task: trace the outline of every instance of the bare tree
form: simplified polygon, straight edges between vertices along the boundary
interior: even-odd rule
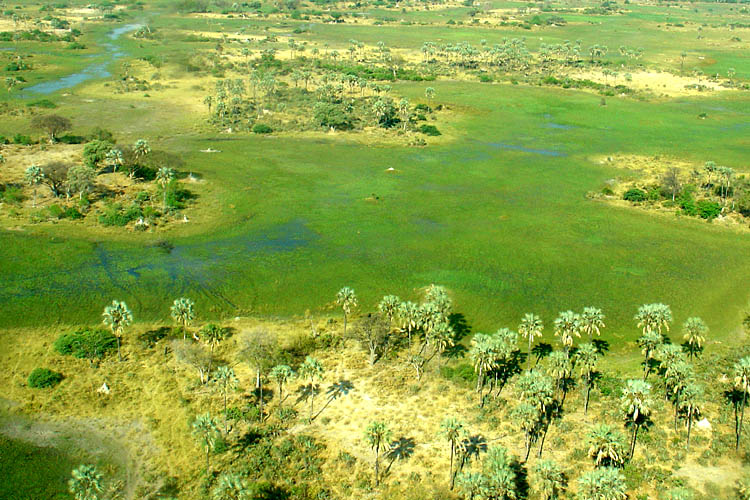
[[[240,348],[240,357],[256,370],[256,388],[259,392],[259,401],[260,419],[263,420],[263,389],[262,380],[264,372],[273,366],[273,357],[277,346],[278,340],[276,335],[263,327],[258,327],[242,333],[237,341]]]

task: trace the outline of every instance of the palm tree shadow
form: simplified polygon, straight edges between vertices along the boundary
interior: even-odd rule
[[[325,404],[311,419],[314,420],[335,400],[340,397],[348,395],[354,388],[353,384],[347,380],[340,380],[327,388],[326,391],[328,398]]]
[[[480,453],[486,452],[488,447],[486,438],[481,435],[474,435],[464,438],[461,442],[460,446],[463,451],[459,470],[462,469],[466,461],[470,461],[473,459],[478,459]]]
[[[321,391],[319,384],[314,384],[310,383],[298,387],[297,391],[297,398],[294,404],[299,404],[300,402],[305,401],[312,397],[319,395]]]
[[[525,466],[516,460],[514,458],[510,465],[511,469],[515,472],[516,500],[525,500],[529,498],[530,485],[528,479],[528,472]]]
[[[600,339],[592,339],[592,343],[596,349],[599,354],[603,355],[610,350],[610,346],[608,341]]]
[[[390,472],[391,467],[396,460],[406,460],[412,456],[414,452],[416,444],[413,438],[401,437],[390,443],[388,452],[385,457],[390,461],[385,471],[385,476]]]
[[[538,364],[541,360],[549,355],[554,350],[551,344],[542,342],[538,344],[533,347],[531,352],[536,358],[535,364]]]

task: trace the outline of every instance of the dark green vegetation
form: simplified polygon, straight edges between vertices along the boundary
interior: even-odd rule
[[[0,498],[4,499],[25,500],[38,500],[42,499],[57,500],[68,500],[72,497],[68,493],[67,482],[70,477],[70,472],[76,464],[74,460],[56,448],[50,447],[41,447],[21,441],[8,439],[0,433],[0,468],[3,472],[3,481],[0,481]]]
[[[35,368],[30,374],[28,380],[29,386],[33,388],[44,388],[53,387],[59,383],[63,378],[62,374],[45,368]]]

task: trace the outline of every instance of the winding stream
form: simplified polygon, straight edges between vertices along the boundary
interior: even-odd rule
[[[79,84],[92,79],[109,77],[111,74],[108,69],[109,65],[118,59],[124,56],[125,52],[113,42],[119,38],[122,34],[136,30],[142,26],[142,24],[129,24],[117,28],[107,34],[107,39],[112,42],[104,42],[102,45],[105,49],[103,56],[95,56],[99,60],[89,65],[81,71],[53,80],[36,84],[27,88],[23,89],[22,94],[36,94],[47,95],[63,89],[71,88]]]

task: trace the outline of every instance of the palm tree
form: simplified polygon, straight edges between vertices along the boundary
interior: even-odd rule
[[[582,475],[578,480],[578,489],[577,498],[580,500],[622,500],[627,499],[625,478],[619,470],[609,467],[597,468]]]
[[[464,424],[460,421],[454,418],[445,418],[441,424],[441,434],[449,441],[450,447],[450,468],[449,470],[450,486],[451,491],[454,488],[455,476],[453,468],[455,452],[458,446],[465,433]]]
[[[626,417],[626,422],[630,424],[633,430],[630,447],[629,458],[632,459],[634,453],[636,442],[638,429],[649,416],[653,404],[650,398],[651,389],[651,385],[644,381],[638,380],[628,380],[621,397],[621,405]]]
[[[680,399],[685,388],[691,381],[694,377],[692,365],[687,362],[683,356],[676,359],[667,366],[664,373],[665,383],[665,391],[668,398],[671,393],[674,399],[674,427],[676,433],[677,431],[677,424],[680,406]]]
[[[471,341],[471,347],[469,351],[469,355],[473,362],[474,370],[477,374],[477,383],[476,390],[480,395],[480,401],[483,401],[482,396],[482,391],[484,384],[485,375],[494,369],[496,360],[493,345],[492,338],[486,334],[476,333]]]
[[[276,381],[278,387],[279,403],[280,407],[283,400],[282,393],[283,395],[283,386],[294,378],[295,374],[291,367],[287,365],[277,365],[272,368],[269,373],[270,378]]]
[[[747,402],[747,395],[750,390],[750,357],[743,357],[734,366],[734,383],[735,389],[739,390],[742,394],[742,403],[739,424],[737,428],[736,439],[736,450],[739,450],[739,443],[743,428],[744,418],[744,413]]]
[[[580,345],[575,354],[575,363],[580,369],[581,376],[584,382],[585,390],[585,396],[584,413],[586,416],[589,403],[590,392],[594,381],[594,376],[596,372],[596,367],[599,357],[599,353],[595,346],[591,343],[585,343]]]
[[[540,460],[533,466],[535,488],[539,493],[543,500],[556,500],[560,494],[564,491],[566,482],[564,474],[558,465],[553,460]]]
[[[198,416],[192,424],[193,433],[204,447],[206,452],[206,474],[208,477],[210,466],[210,453],[216,441],[217,433],[217,427],[215,419],[214,420],[208,412]]]
[[[644,356],[644,375],[643,380],[646,381],[652,367],[652,363],[651,361],[659,348],[664,342],[664,338],[659,331],[646,330],[644,334],[637,341],[639,346],[641,347],[641,351]]]
[[[236,474],[230,473],[224,473],[219,477],[217,485],[213,491],[213,500],[249,500],[253,497],[252,490],[248,488],[247,484],[241,477]]]
[[[385,315],[388,319],[390,324],[392,325],[395,316],[397,315],[400,303],[401,302],[398,296],[392,295],[388,295],[383,297],[383,298],[378,305],[378,310]]]
[[[570,359],[564,352],[556,351],[549,354],[549,359],[548,372],[552,377],[555,382],[555,391],[560,390],[562,393],[562,401],[564,401],[567,390],[566,385],[566,380],[570,377],[573,367]]]
[[[689,450],[692,425],[693,421],[699,418],[704,395],[703,387],[695,383],[688,383],[682,392],[682,399],[680,403],[680,408],[685,414],[687,422],[687,434],[686,449]]]
[[[402,327],[402,329],[406,330],[408,338],[409,346],[411,349],[411,337],[412,333],[418,326],[420,314],[420,309],[417,303],[409,301],[407,302],[403,302],[399,305],[398,314]]]
[[[532,313],[526,313],[519,324],[518,331],[523,337],[528,339],[528,353],[527,370],[529,368],[532,352],[532,345],[536,337],[541,337],[544,326],[540,317]]]
[[[603,315],[602,310],[594,307],[585,307],[581,315],[581,330],[588,335],[590,341],[592,338],[594,333],[598,336],[602,335],[600,329],[605,327],[604,320],[605,316]]]
[[[105,160],[107,165],[112,167],[114,173],[117,171],[118,167],[122,166],[124,161],[123,155],[121,149],[112,149],[106,153]]]
[[[135,156],[136,160],[139,160],[151,153],[151,149],[149,143],[144,139],[137,139],[133,147],[133,152]]]
[[[573,344],[573,336],[580,337],[581,321],[581,317],[572,311],[568,310],[560,313],[554,322],[554,326],[555,336],[559,336],[567,357],[568,353]]]
[[[204,341],[210,345],[210,355],[208,368],[208,372],[210,375],[213,358],[213,353],[216,346],[220,342],[226,337],[226,330],[220,326],[214,323],[209,323],[199,330],[199,337],[205,340]]]
[[[364,437],[375,453],[375,476],[376,486],[379,486],[380,482],[379,460],[380,452],[386,448],[391,438],[391,432],[388,427],[384,422],[372,421],[366,429]]]
[[[428,106],[431,110],[431,103],[434,98],[436,94],[435,88],[431,87],[427,87],[425,90],[425,96],[428,100]]]
[[[227,425],[227,401],[229,392],[235,390],[238,385],[238,380],[233,369],[228,366],[221,366],[217,368],[215,379],[220,391],[223,396],[224,408],[224,435],[228,434]]]
[[[44,178],[44,174],[39,166],[36,165],[32,165],[25,170],[25,180],[27,184],[33,188],[33,207],[36,208],[37,190],[37,186],[42,182]]]
[[[174,300],[173,304],[170,309],[172,318],[180,325],[183,331],[183,340],[186,339],[187,328],[195,318],[194,307],[194,303],[192,300],[183,297]]]
[[[103,314],[103,323],[109,326],[117,341],[118,355],[118,360],[122,362],[121,351],[121,338],[125,327],[131,324],[133,320],[133,317],[125,302],[114,300],[111,305],[105,307]]]
[[[594,461],[596,466],[621,467],[625,461],[625,446],[624,438],[621,433],[615,430],[606,424],[602,423],[595,426],[589,431],[588,438],[588,443],[589,447],[588,454]]]
[[[336,303],[342,308],[344,315],[344,334],[346,336],[347,320],[352,308],[357,306],[358,303],[357,298],[353,289],[349,287],[343,287],[338,293],[336,299]]]
[[[690,359],[701,351],[704,343],[708,328],[702,319],[698,317],[691,317],[686,320],[683,326],[684,333],[683,337],[688,347],[688,353]]]
[[[637,326],[643,329],[643,333],[652,332],[656,332],[661,333],[663,328],[669,331],[669,325],[672,321],[672,314],[669,306],[661,303],[654,303],[641,306],[634,318],[637,322]]]
[[[163,166],[157,171],[156,178],[161,186],[163,191],[163,210],[166,211],[167,207],[167,187],[174,178],[175,174],[174,170],[168,167]]]
[[[307,356],[303,364],[300,366],[299,371],[300,377],[310,380],[310,418],[312,421],[314,404],[315,388],[315,381],[321,380],[324,372],[324,369],[322,365],[317,359]]]
[[[526,401],[522,401],[515,407],[512,415],[519,427],[524,432],[525,438],[525,448],[524,463],[528,460],[532,444],[538,435],[542,424],[541,417],[538,407],[531,403]]]
[[[484,498],[482,494],[485,488],[484,475],[477,473],[468,472],[460,474],[457,478],[459,489],[464,493],[466,500],[473,500],[476,498]]]
[[[103,476],[98,471],[94,465],[89,465],[83,464],[71,472],[72,476],[68,483],[69,492],[73,494],[75,500],[99,500],[99,494],[103,492],[102,482]]]
[[[538,371],[533,370],[524,373],[517,381],[517,388],[521,401],[527,402],[537,408],[539,416],[541,429],[541,438],[538,456],[541,457],[547,430],[551,422],[551,415],[554,403],[554,384],[552,378]]]

